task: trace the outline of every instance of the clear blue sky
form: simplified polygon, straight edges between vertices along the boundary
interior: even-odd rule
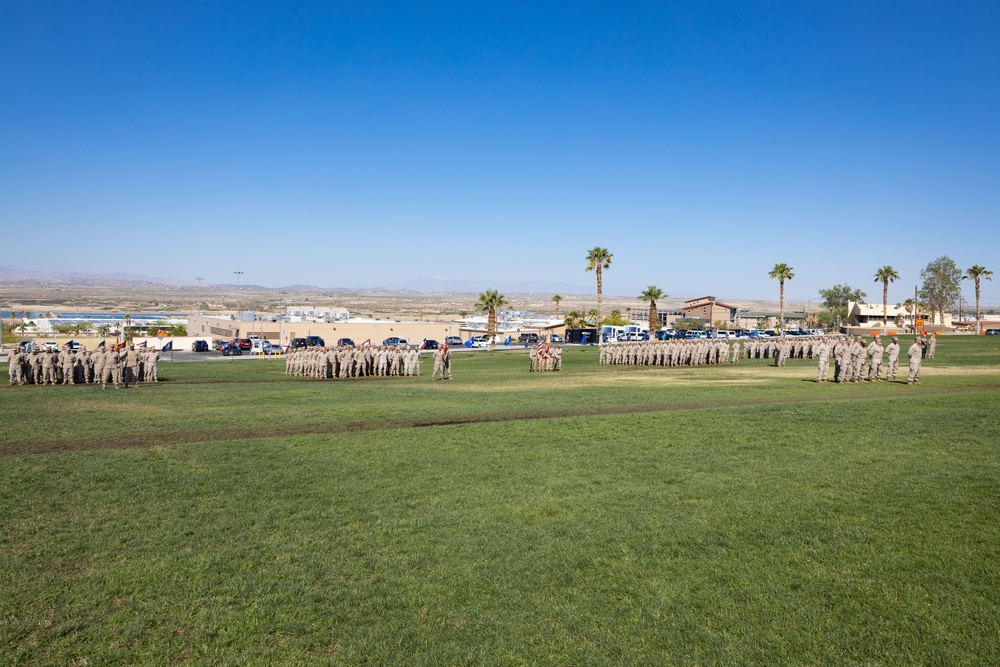
[[[962,268],[981,263],[998,273],[984,288],[984,302],[1000,305],[1000,2],[492,2],[418,3],[338,2],[0,2],[0,222],[5,240],[1,266],[40,270],[115,271],[223,283],[242,269],[244,282],[275,286],[303,283],[335,287],[380,286],[416,278],[540,280],[590,285],[594,276],[583,272],[587,249],[601,245],[615,254],[605,288],[625,294],[654,283],[675,297],[776,298],[777,286],[766,274],[777,261],[795,267],[787,298],[812,299],[819,288],[845,282],[880,296],[872,274],[888,263],[904,278],[890,288],[890,301],[906,299],[925,264],[946,253]],[[24,248],[11,248],[14,226],[27,236]]]

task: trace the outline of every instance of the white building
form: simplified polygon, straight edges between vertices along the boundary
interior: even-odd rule
[[[338,307],[300,306],[287,306],[287,315],[293,318],[301,318],[296,321],[322,320],[331,320],[345,321],[349,319],[349,311]]]
[[[847,321],[849,326],[856,327],[881,328],[883,323],[883,307],[881,303],[875,304],[862,303],[850,301],[848,305],[848,312]],[[906,328],[913,328],[913,316],[903,307],[888,303],[885,312],[887,325],[891,327]],[[923,325],[952,327],[952,318],[950,313],[945,313],[943,323],[938,313],[917,313],[917,319],[923,321]]]

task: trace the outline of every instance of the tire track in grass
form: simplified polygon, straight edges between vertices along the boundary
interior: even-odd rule
[[[432,418],[403,418],[327,421],[304,424],[282,424],[265,427],[200,429],[133,434],[118,434],[0,444],[0,457],[78,452],[99,450],[145,448],[179,444],[209,443],[278,437],[388,431],[413,428],[425,428],[563,418],[677,412],[782,405],[837,403],[852,401],[890,401],[931,398],[983,392],[981,387],[964,388],[907,394],[860,397],[856,395],[783,397],[743,400],[695,401],[683,403],[627,405],[599,405],[552,409],[538,409],[469,415],[442,415]]]

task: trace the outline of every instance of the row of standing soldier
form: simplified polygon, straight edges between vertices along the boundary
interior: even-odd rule
[[[18,347],[11,352],[9,359],[9,377],[11,385],[23,386],[27,384],[46,385],[99,384],[105,389],[109,382],[116,388],[147,382],[158,382],[158,352],[153,349],[136,349],[133,345],[120,349],[99,347],[93,352],[65,348],[57,352],[51,349],[43,351],[36,347],[29,353]]]

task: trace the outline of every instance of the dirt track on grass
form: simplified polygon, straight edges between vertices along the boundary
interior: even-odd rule
[[[596,405],[554,409],[541,408],[516,412],[488,413],[473,415],[438,416],[425,419],[408,418],[361,420],[334,420],[300,424],[278,424],[266,427],[201,429],[150,432],[21,442],[0,443],[0,457],[115,449],[147,448],[179,444],[207,443],[308,435],[390,432],[394,430],[512,422],[546,419],[656,413],[672,413],[712,409],[739,408],[850,401],[860,400],[856,393],[842,396],[802,396],[791,400],[788,396],[748,400],[697,401],[684,403],[624,405]],[[918,390],[919,395],[903,394],[863,397],[867,401],[890,401],[908,397],[928,398],[981,391],[981,387],[957,390],[937,391]]]

